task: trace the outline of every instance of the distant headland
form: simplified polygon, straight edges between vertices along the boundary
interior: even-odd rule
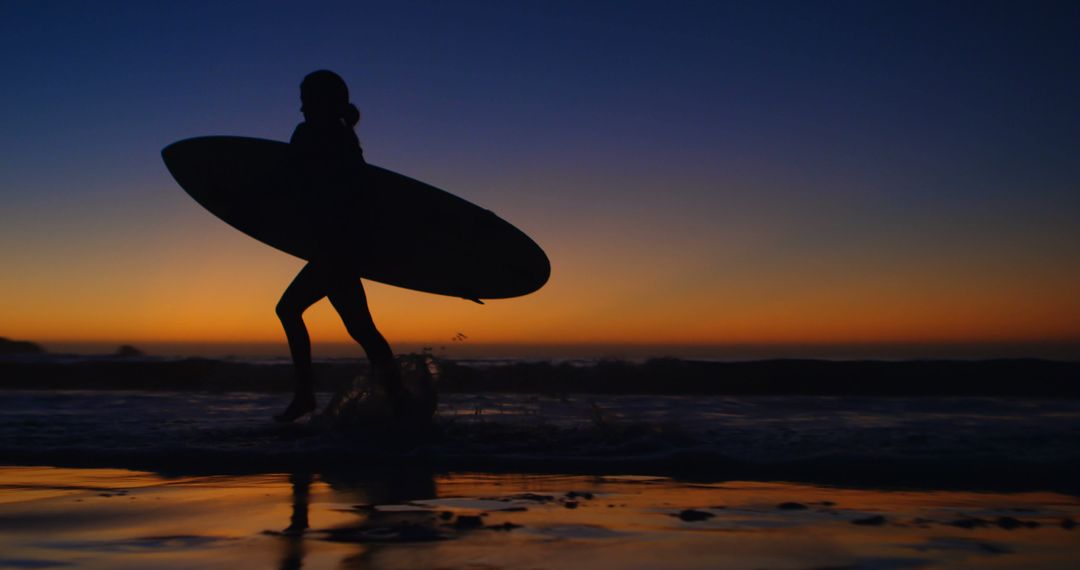
[[[4,337],[0,337],[0,355],[33,354],[42,354],[46,351],[39,345],[30,341],[26,341],[12,340]]]

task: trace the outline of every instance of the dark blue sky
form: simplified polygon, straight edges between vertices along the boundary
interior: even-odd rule
[[[1075,3],[945,2],[666,2],[314,3],[159,3],[6,2],[2,18],[5,124],[2,152],[17,164],[50,165],[59,152],[95,162],[108,150],[156,148],[174,138],[211,132],[245,132],[284,139],[295,119],[297,78],[319,66],[338,70],[349,80],[374,136],[387,151],[420,138],[451,162],[496,150],[519,162],[543,159],[572,162],[585,148],[607,159],[599,165],[590,157],[588,167],[622,165],[625,154],[676,168],[708,166],[747,153],[757,161],[784,160],[855,159],[877,168],[883,153],[916,165],[937,159],[966,165],[981,160],[1057,172],[1069,165],[1080,117],[1076,101],[1080,92],[1080,8]]]
[[[157,155],[172,140],[212,133],[286,139],[299,118],[298,83],[306,72],[325,67],[344,75],[364,116],[358,131],[370,161],[431,182],[492,208],[537,237],[556,261],[557,278],[570,290],[585,267],[653,284],[622,296],[598,318],[624,311],[658,295],[708,296],[709,287],[803,278],[823,269],[836,277],[813,290],[831,291],[848,276],[854,285],[878,263],[899,269],[895,280],[974,263],[979,268],[943,277],[935,300],[984,282],[1017,260],[1039,260],[1032,296],[1075,284],[1080,228],[1080,4],[1073,2],[315,2],[120,3],[8,1],[0,5],[0,62],[3,68],[0,188],[5,262],[28,276],[7,284],[7,296],[26,294],[57,275],[40,264],[100,263],[125,243],[136,259],[151,259],[154,247],[190,257],[174,244],[206,215],[174,188]],[[663,282],[652,282],[640,267],[657,267]]]

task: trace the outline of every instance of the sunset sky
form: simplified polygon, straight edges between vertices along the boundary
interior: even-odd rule
[[[299,82],[307,72],[326,67],[343,75],[363,116],[358,131],[368,161],[436,185],[494,211],[536,239],[553,261],[550,284],[532,296],[477,304],[374,284],[366,286],[375,320],[392,343],[446,344],[459,331],[482,344],[704,346],[986,345],[987,353],[1042,355],[1040,345],[1080,357],[1080,2],[313,2],[7,2],[0,3],[0,199],[0,336],[50,343],[264,342],[286,347],[272,307],[303,262],[251,239],[207,213],[176,185],[160,160],[160,148],[180,139],[214,133],[286,140],[300,119]],[[325,300],[307,313],[315,342],[345,340],[344,328]]]

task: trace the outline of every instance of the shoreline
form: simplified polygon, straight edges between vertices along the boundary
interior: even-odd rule
[[[852,361],[785,359],[731,362],[657,358],[639,362],[619,360],[567,361],[500,360],[496,361],[437,359],[439,367],[438,391],[445,393],[658,394],[864,396],[975,396],[1080,399],[1080,362],[1032,359]],[[286,361],[248,362],[228,359],[47,355],[0,359],[0,390],[102,390],[244,392],[290,392],[293,368]],[[320,390],[334,391],[348,386],[357,375],[366,373],[367,361],[356,359],[316,361],[315,372]]]
[[[168,473],[274,472],[339,470],[352,471],[399,465],[411,470],[450,472],[541,472],[601,475],[608,473],[644,474],[705,481],[740,480],[804,481],[818,484],[900,488],[990,490],[1052,490],[1080,495],[1080,401],[980,397],[906,398],[787,396],[717,396],[474,394],[444,394],[433,426],[409,431],[392,426],[355,423],[323,413],[304,422],[282,425],[269,419],[286,401],[279,394],[124,391],[8,391],[0,402],[0,464],[142,469]]]
[[[103,453],[99,450],[67,450],[60,456],[54,453],[6,453],[0,467],[110,468],[152,472],[168,477],[265,474],[299,472],[360,473],[400,470],[447,475],[460,473],[601,476],[617,474],[668,478],[687,483],[720,483],[734,481],[777,482],[899,491],[1054,492],[1080,497],[1080,461],[1074,458],[1053,462],[1012,461],[1002,457],[974,461],[970,458],[913,460],[902,458],[889,460],[878,457],[854,458],[841,456],[758,463],[729,458],[697,456],[691,453],[649,458],[637,457],[606,458],[511,455],[439,456],[366,454],[350,456],[282,454],[276,457],[250,456],[229,451],[181,450],[142,454],[138,452]]]

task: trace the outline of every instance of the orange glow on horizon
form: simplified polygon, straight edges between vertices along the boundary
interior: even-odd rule
[[[1080,330],[1080,267],[1057,262],[1068,250],[1052,252],[1045,246],[1003,237],[1001,242],[912,249],[902,240],[884,240],[869,247],[854,241],[796,254],[789,229],[775,220],[743,221],[714,228],[680,229],[675,220],[661,220],[671,231],[654,228],[644,235],[629,221],[597,221],[588,232],[522,225],[547,251],[554,267],[550,283],[539,292],[522,298],[490,301],[483,305],[370,283],[366,287],[375,322],[391,343],[445,343],[460,331],[474,344],[810,345],[905,343],[1079,342]],[[83,227],[84,240],[43,239],[35,245],[40,255],[13,258],[0,287],[1,336],[44,342],[285,342],[272,307],[303,262],[265,246],[220,223],[176,190],[164,190],[181,213],[135,235]],[[325,299],[305,314],[315,343],[348,341],[343,327]]]

